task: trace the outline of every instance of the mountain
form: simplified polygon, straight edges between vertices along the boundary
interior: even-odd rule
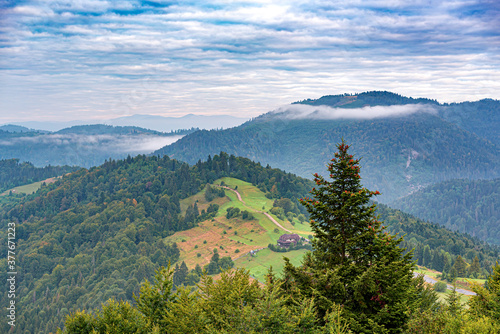
[[[139,282],[151,278],[155,268],[179,260],[179,249],[175,243],[164,243],[163,239],[175,232],[195,227],[200,220],[211,219],[218,208],[198,212],[197,203],[182,204],[182,200],[198,193],[205,185],[225,176],[234,176],[247,181],[254,180],[261,191],[281,197],[291,196],[294,202],[310,188],[305,186],[311,182],[271,168],[265,168],[247,159],[232,157],[223,154],[203,163],[191,167],[184,163],[165,158],[139,156],[117,161],[112,160],[90,170],[82,169],[64,177],[55,183],[41,187],[35,195],[27,196],[18,204],[0,207],[1,223],[16,222],[16,287],[19,292],[15,333],[34,332],[54,332],[57,326],[62,326],[65,316],[78,308],[95,308],[110,297],[131,300],[133,293],[138,294]],[[0,263],[7,267],[7,247],[2,247]],[[1,238],[7,239],[7,228],[0,231]],[[1,271],[0,278],[6,280],[7,271]],[[9,330],[5,322],[1,325],[5,333]],[[2,302],[7,301],[7,294],[2,294]]]
[[[485,99],[475,102],[449,103],[441,104],[434,100],[423,98],[416,98],[406,97],[393,93],[385,91],[373,91],[359,94],[354,94],[334,95],[324,96],[318,99],[309,99],[293,103],[314,106],[328,106],[336,108],[344,108],[348,109],[359,108],[370,106],[379,106],[410,105],[419,104],[431,106],[434,112],[443,119],[465,130],[475,134],[480,137],[488,140],[497,145],[500,145],[500,135],[498,129],[500,125],[500,101],[491,99]]]
[[[168,117],[148,115],[137,115],[127,116],[109,120],[103,122],[106,124],[117,126],[133,125],[149,129],[165,132],[180,129],[194,128],[207,129],[231,128],[240,125],[249,119],[245,118],[237,117],[226,115],[199,115],[189,114],[181,117]]]
[[[277,238],[276,225],[263,218],[266,212],[288,228],[307,234],[306,223],[300,223],[299,216],[306,212],[296,199],[307,195],[313,185],[312,181],[238,157],[223,153],[191,166],[185,163],[165,157],[139,155],[122,160],[110,160],[98,167],[78,170],[53,183],[41,187],[36,194],[23,197],[16,203],[0,206],[0,218],[4,226],[14,221],[16,228],[16,290],[18,294],[15,333],[36,332],[52,332],[63,324],[66,315],[79,309],[97,308],[110,298],[132,300],[133,293],[138,294],[140,282],[151,278],[157,266],[178,265],[186,251],[196,254],[195,259],[205,261],[214,254],[213,247],[218,247],[221,256],[230,256],[236,261],[236,250],[247,251]],[[415,258],[424,261],[424,252],[437,258],[436,266],[453,261],[458,254],[470,262],[477,255],[481,260],[482,272],[491,267],[498,254],[498,249],[467,235],[445,229],[384,206],[379,206],[379,213],[390,231],[408,235],[404,245],[417,250]],[[0,265],[7,268],[7,247],[0,248]],[[221,194],[219,185],[225,179],[231,187]],[[233,188],[241,191],[247,204],[238,200]],[[230,234],[233,241],[222,244],[217,242]],[[0,229],[0,238],[7,239],[7,229]],[[244,218],[242,212],[247,210],[256,216]],[[0,302],[6,305],[9,296],[2,294]],[[0,280],[7,280],[7,271],[1,271]],[[5,321],[1,326],[5,333],[10,329]],[[208,194],[207,183],[217,190]],[[196,278],[196,272],[190,272],[191,278]]]
[[[96,124],[102,124],[116,126],[134,126],[161,132],[168,132],[177,130],[193,128],[208,129],[228,128],[240,125],[248,119],[226,115],[198,115],[190,114],[180,117],[166,117],[154,115],[138,115],[127,116],[106,120],[83,120],[63,122],[64,121],[37,121],[15,122],[11,124],[15,125],[35,129],[43,130],[52,132],[79,125]]]
[[[26,127],[17,125],[8,124],[0,126],[0,130],[8,132],[32,132],[37,130],[30,129]]]
[[[461,128],[464,129],[490,141],[498,146],[500,143],[500,133],[499,129],[500,125],[500,105],[499,101],[490,99],[485,99],[475,102],[470,102],[456,103],[445,105],[439,109],[438,115],[444,119],[455,124]]]
[[[124,158],[130,155],[150,153],[166,144],[173,143],[184,135],[197,130],[193,128],[189,130],[178,130],[166,133],[131,126],[119,127],[100,124],[96,125],[85,125],[75,126],[50,133],[37,131],[25,132],[12,132],[0,131],[0,159],[18,159],[22,161],[29,161],[36,166],[59,165],[75,165],[85,167],[100,165],[107,159],[115,159]]]
[[[500,178],[492,180],[451,180],[429,186],[401,199],[394,201],[390,205],[423,219],[438,223],[450,229],[470,234],[493,244],[500,245]]]
[[[231,154],[245,156],[265,164],[269,164],[305,177],[309,177],[324,166],[333,156],[335,145],[343,138],[351,145],[356,157],[361,157],[362,175],[365,184],[368,188],[380,190],[382,194],[380,201],[386,203],[407,195],[427,185],[453,178],[466,178],[473,179],[500,177],[500,154],[499,146],[440,117],[439,110],[445,107],[432,100],[403,98],[395,94],[384,92],[371,92],[354,96],[346,95],[303,101],[256,118],[238,127],[224,130],[199,131],[186,136],[180,140],[153,153],[168,156],[192,163],[221,151]],[[364,108],[347,108],[351,105]]]

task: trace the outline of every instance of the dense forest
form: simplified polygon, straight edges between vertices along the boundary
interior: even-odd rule
[[[15,332],[35,331],[50,332],[62,325],[65,315],[77,308],[94,308],[111,297],[120,299],[131,300],[133,292],[138,293],[139,283],[145,279],[149,279],[156,268],[178,261],[179,253],[175,244],[164,244],[163,238],[177,231],[194,227],[201,213],[193,209],[181,213],[179,201],[200,191],[207,184],[223,176],[233,176],[256,184],[271,196],[291,198],[294,202],[309,190],[308,181],[269,167],[263,167],[247,159],[221,154],[192,166],[167,158],[139,156],[118,161],[110,160],[101,166],[89,170],[83,169],[65,176],[54,184],[44,186],[35,194],[27,197],[19,204],[3,205],[1,214],[3,225],[15,221],[17,245],[16,252],[18,278],[19,310]],[[7,249],[2,247],[2,265],[6,266]],[[2,295],[2,302],[7,302],[7,293]],[[6,272],[2,272],[1,279],[6,279]],[[6,239],[6,229],[0,233]]]
[[[311,119],[287,120],[285,114],[279,115],[273,114],[265,115],[239,127],[220,131],[199,131],[185,137],[174,143],[159,150],[155,154],[167,155],[192,163],[210,154],[217,153],[222,150],[232,154],[249,157],[253,160],[272,165],[308,178],[317,170],[322,170],[327,161],[333,154],[336,142],[342,138],[351,143],[355,154],[363,158],[361,162],[363,179],[367,187],[381,190],[382,196],[377,200],[386,203],[408,194],[427,184],[439,182],[452,178],[488,178],[499,177],[500,156],[498,147],[431,114],[417,114],[408,116],[368,120],[317,120]]]
[[[19,159],[9,159],[7,160],[0,160],[0,193],[6,190],[22,185],[44,180],[50,178],[63,175],[64,174],[75,171],[80,168],[67,166],[47,166],[39,169],[28,162],[20,162]]]
[[[414,277],[413,270],[412,252],[400,247],[402,239],[388,232],[377,213],[375,204],[370,204],[370,197],[380,195],[361,186],[359,160],[348,153],[349,146],[343,142],[338,145],[339,151],[328,165],[330,179],[314,174],[315,185],[310,192],[310,197],[301,198],[301,203],[306,207],[314,236],[311,240],[312,252],[307,253],[300,265],[294,266],[287,258],[282,277],[278,277],[270,270],[263,288],[243,270],[224,271],[218,280],[204,274],[196,289],[179,287],[174,291],[175,276],[181,267],[176,267],[175,271],[163,268],[156,270],[153,282],[146,281],[141,286],[139,295],[134,295],[135,304],[111,299],[99,309],[78,311],[67,317],[63,334],[112,333],[281,333],[382,333],[386,334],[421,333],[496,333],[500,331],[500,264],[490,267],[486,287],[472,286],[477,295],[469,300],[467,309],[462,305],[455,289],[447,296],[447,303],[439,302],[433,289],[424,284],[422,276]],[[458,256],[454,266],[454,272],[464,269],[462,257]],[[388,217],[397,221],[397,217]]]
[[[391,203],[391,206],[419,217],[442,225],[450,229],[470,234],[488,242],[500,245],[500,178],[492,180],[467,180],[463,179],[446,181],[422,189],[406,197]]]
[[[179,251],[175,243],[165,244],[163,238],[177,231],[189,229],[202,219],[207,219],[209,212],[202,213],[193,205],[182,211],[179,204],[181,200],[195,194],[220,177],[229,176],[252,183],[277,202],[286,202],[301,214],[308,213],[297,199],[306,196],[314,185],[312,181],[267,166],[263,166],[248,159],[221,153],[203,162],[199,161],[192,166],[167,157],[145,156],[129,157],[123,160],[109,160],[101,166],[77,171],[52,184],[43,186],[36,194],[24,197],[19,204],[5,204],[0,211],[3,224],[14,221],[16,225],[19,306],[18,325],[14,332],[35,331],[49,332],[62,325],[66,315],[75,310],[96,308],[111,297],[131,301],[134,293],[138,295],[140,282],[151,279],[155,269],[168,263],[177,266],[177,282],[193,283],[200,279],[201,268],[187,268],[178,263]],[[429,248],[432,254],[445,254],[453,263],[459,255],[471,264],[476,255],[480,260],[480,274],[484,274],[498,256],[498,250],[474,238],[427,223],[386,207],[378,206],[389,230],[408,235],[406,239],[411,247],[419,249]],[[225,260],[217,258],[214,254],[212,267],[217,268]],[[2,247],[2,265],[6,266],[6,249]],[[219,192],[210,191],[208,196],[220,196]],[[2,296],[2,302],[6,303],[7,293]],[[1,237],[6,238],[5,231],[0,231]],[[5,271],[0,279],[7,279]],[[417,251],[415,256],[425,256]]]
[[[500,124],[500,101],[491,99],[485,99],[473,102],[449,103],[441,104],[434,100],[423,98],[415,98],[402,96],[391,92],[383,91],[371,91],[358,94],[352,94],[332,95],[324,96],[318,99],[307,99],[293,104],[303,104],[315,106],[323,105],[336,108],[359,108],[369,106],[385,106],[415,104],[425,104],[430,106],[435,110],[437,115],[446,121],[452,123],[465,130],[490,141],[496,145],[500,145],[500,136],[496,128],[491,124]]]
[[[464,259],[467,270],[461,277],[485,277],[489,274],[488,271],[497,261],[500,254],[500,250],[497,246],[491,245],[467,234],[451,231],[437,224],[424,221],[404,212],[394,209],[382,204],[378,204],[377,209],[380,219],[387,228],[390,233],[397,234],[405,237],[401,245],[408,250],[414,249],[413,258],[418,264],[447,274],[454,267],[458,257]],[[480,268],[472,268],[470,267],[476,257],[481,263]]]
[[[293,104],[303,104],[315,106],[325,105],[330,107],[353,108],[359,108],[367,106],[386,106],[412,104],[423,104],[440,105],[437,101],[425,98],[417,98],[407,97],[387,91],[371,91],[358,94],[326,95],[318,99],[308,99],[296,102]]]

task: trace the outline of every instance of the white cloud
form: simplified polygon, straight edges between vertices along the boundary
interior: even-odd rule
[[[421,112],[430,113],[435,113],[435,109],[431,105],[421,104],[400,105],[386,106],[369,106],[361,108],[334,108],[327,106],[314,106],[299,104],[295,104],[282,107],[273,112],[277,114],[281,114],[285,119],[312,119],[325,120],[348,119],[370,119],[394,117],[398,117],[405,116]]]
[[[28,1],[5,12],[5,21],[0,26],[1,41],[0,74],[0,121],[13,121],[22,117],[83,118],[101,118],[133,113],[175,114],[198,113],[224,113],[256,115],[280,105],[305,98],[315,98],[325,94],[350,93],[368,90],[388,90],[415,97],[425,96],[445,102],[471,100],[487,97],[500,98],[500,72],[498,19],[492,7],[471,1],[234,1],[178,2],[166,8],[141,7],[137,1],[59,0]],[[120,15],[119,10],[129,10],[130,14]]]

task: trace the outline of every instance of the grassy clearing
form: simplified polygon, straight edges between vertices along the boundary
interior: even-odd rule
[[[248,253],[235,261],[235,266],[249,270],[251,275],[261,282],[265,282],[265,277],[268,272],[268,270],[272,265],[273,272],[278,275],[283,271],[284,266],[284,262],[283,258],[284,256],[290,259],[291,263],[295,265],[300,265],[303,257],[307,250],[302,249],[300,250],[296,250],[284,253],[279,253],[273,252],[267,248],[257,252],[253,257]]]
[[[438,301],[443,303],[447,305],[448,303],[448,297],[452,292],[452,291],[447,289],[446,291],[441,293],[439,292],[437,293],[438,297]],[[460,301],[464,308],[468,308],[468,306],[467,304],[471,296],[466,295],[462,294],[459,293],[460,299]]]
[[[50,178],[48,179],[21,186],[16,187],[8,190],[0,194],[0,196],[8,195],[11,191],[14,193],[16,193],[31,194],[35,192],[41,187],[42,183],[46,183],[47,184],[55,182],[58,178]]]
[[[275,253],[265,249],[260,252],[258,258],[249,258],[248,252],[257,249],[266,248],[270,243],[275,244],[280,236],[286,232],[279,228],[267,217],[261,212],[270,210],[274,201],[265,197],[264,193],[249,183],[236,179],[227,177],[215,181],[213,185],[219,185],[223,181],[225,185],[233,189],[236,187],[244,202],[239,201],[235,191],[225,190],[226,197],[215,199],[211,202],[205,201],[205,189],[197,194],[181,201],[181,209],[184,214],[188,206],[196,202],[200,211],[207,208],[211,203],[215,203],[219,205],[219,210],[216,218],[201,222],[196,228],[185,231],[180,231],[165,239],[167,243],[176,242],[181,252],[180,260],[185,261],[188,268],[193,268],[197,264],[203,266],[208,264],[213,254],[213,249],[217,248],[220,256],[230,256],[234,259],[238,258],[235,263],[235,267],[241,267],[240,262],[248,269],[252,268],[252,274],[262,282],[269,266],[273,266],[276,272],[280,272],[283,267],[283,254],[291,258],[293,264],[299,264],[305,250],[299,250],[286,253]],[[310,228],[308,223],[301,224],[297,221],[294,227],[289,221],[282,221],[274,217],[278,222],[294,233],[307,237],[310,233]],[[226,219],[226,210],[230,207],[234,207],[251,212],[254,216],[254,220],[243,220],[242,217]],[[246,262],[242,259],[248,258]]]

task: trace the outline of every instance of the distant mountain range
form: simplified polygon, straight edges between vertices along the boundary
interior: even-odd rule
[[[107,159],[118,159],[127,157],[128,155],[147,154],[165,145],[173,142],[198,129],[178,130],[167,133],[131,126],[116,127],[108,125],[97,124],[99,125],[89,125],[75,126],[57,131],[58,132],[36,131],[19,127],[10,127],[6,129],[15,131],[0,131],[0,159],[17,159],[32,162],[35,166],[64,165],[90,167],[102,164]]]
[[[53,131],[58,131],[62,129],[79,125],[98,124],[103,124],[115,126],[134,126],[161,132],[168,132],[183,129],[195,128],[206,129],[217,129],[234,127],[243,123],[249,119],[225,115],[214,115],[210,116],[189,114],[181,117],[166,117],[154,115],[135,115],[100,121],[92,120],[85,121],[53,122],[32,121],[22,122],[15,122],[11,124],[0,127],[3,130],[13,132],[19,132],[21,128],[15,128],[14,125],[38,130]],[[6,126],[9,128],[4,128]]]
[[[363,183],[370,189],[379,190],[383,193],[378,199],[386,203],[407,195],[427,185],[455,178],[479,179],[500,177],[500,154],[498,139],[500,120],[500,101],[486,100],[456,104],[441,104],[433,100],[408,98],[389,92],[369,92],[356,95],[347,94],[323,97],[317,100],[305,100],[263,115],[237,127],[225,130],[197,131],[168,146],[158,150],[153,154],[166,155],[191,163],[222,151],[235,155],[248,157],[263,164],[269,164],[305,177],[311,177],[312,173],[326,171],[325,165],[333,156],[335,145],[343,138],[352,148],[357,157],[361,157]]]

